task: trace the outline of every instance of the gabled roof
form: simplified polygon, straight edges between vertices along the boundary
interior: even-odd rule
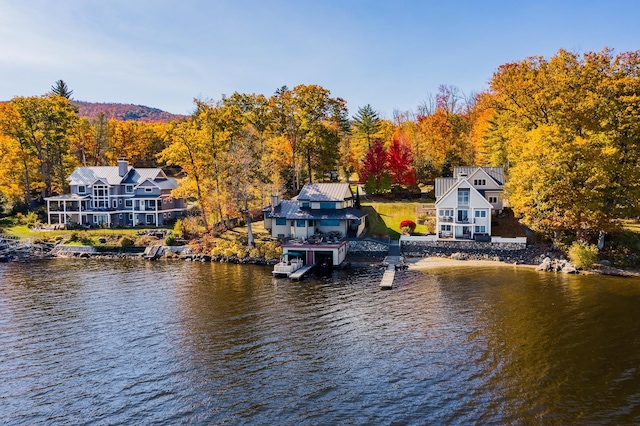
[[[458,178],[463,175],[470,176],[475,173],[479,169],[483,170],[500,185],[503,185],[505,181],[504,176],[504,170],[502,166],[494,167],[488,167],[466,166],[459,166],[454,168],[454,178]]]
[[[460,186],[464,184],[466,186],[462,189],[468,189],[478,194],[479,194],[479,199],[488,207],[493,207],[480,192],[474,186],[469,184],[469,182],[465,179],[457,179],[454,185],[451,186],[442,196],[437,199],[435,204],[437,209],[439,204],[445,200],[449,194],[457,190]]]
[[[162,189],[175,189],[178,185],[174,178],[168,178],[164,172],[158,168],[135,168],[128,165],[128,170],[124,177],[119,176],[119,166],[94,166],[92,167],[78,167],[68,178],[71,184],[78,185],[90,185],[99,180],[113,186],[121,184],[127,184],[138,185],[148,180]]]
[[[312,184],[305,184],[301,191],[296,198],[300,201],[306,201],[319,202],[332,201],[336,202],[354,198],[348,183],[314,183]]]
[[[122,178],[119,174],[119,168],[116,166],[95,166],[91,167],[77,167],[68,179],[72,184],[85,185],[91,185],[96,181],[100,179],[104,180],[110,185],[117,185],[121,183]]]
[[[503,167],[486,167],[464,166],[454,167],[454,177],[440,178],[436,178],[435,183],[435,194],[436,200],[445,195],[448,191],[454,187],[458,181],[468,178],[475,174],[484,172],[490,179],[493,179],[498,186],[504,185],[504,172]]]

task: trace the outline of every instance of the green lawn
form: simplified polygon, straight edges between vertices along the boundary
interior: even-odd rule
[[[416,206],[422,203],[414,202],[400,202],[394,201],[392,202],[370,202],[362,203],[362,208],[368,215],[368,227],[367,236],[372,237],[382,235],[386,235],[393,239],[398,239],[401,233],[400,224],[402,221],[408,219],[416,222]],[[414,232],[427,232],[427,228],[423,225],[418,224]]]

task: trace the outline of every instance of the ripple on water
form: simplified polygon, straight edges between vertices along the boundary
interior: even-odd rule
[[[639,423],[640,379],[637,366],[640,360],[639,280],[593,277],[564,277],[506,268],[491,268],[402,272],[393,291],[379,291],[380,270],[369,268],[333,272],[333,276],[296,282],[271,278],[268,268],[215,264],[156,262],[105,262],[68,260],[0,265],[0,370],[3,380],[0,384],[0,424],[69,423],[73,424],[172,423],[296,424],[555,423]]]

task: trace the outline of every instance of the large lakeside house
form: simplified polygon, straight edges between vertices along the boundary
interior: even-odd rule
[[[435,183],[436,232],[438,240],[467,240],[490,241],[491,233],[491,218],[503,209],[502,195],[504,183],[504,172],[502,167],[455,167],[452,178],[436,178]]]
[[[140,225],[157,227],[172,224],[176,219],[185,215],[186,205],[183,199],[171,196],[172,190],[178,187],[176,180],[167,176],[160,168],[135,168],[129,165],[127,160],[120,158],[117,166],[78,167],[67,179],[70,183],[70,193],[45,198],[47,204],[48,224],[64,226],[72,224],[86,226],[127,227]]]
[[[348,183],[314,183],[305,185],[297,196],[290,200],[280,200],[277,194],[273,196],[271,205],[263,209],[265,229],[270,230],[271,236],[281,240],[283,252],[302,257],[307,264],[319,262],[324,259],[330,258],[334,266],[343,262],[346,256],[348,237],[358,237],[364,233],[366,213],[354,207],[355,197]]]

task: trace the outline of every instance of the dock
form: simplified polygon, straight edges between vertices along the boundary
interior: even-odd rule
[[[290,274],[289,277],[292,280],[299,280],[303,278],[305,274],[306,274],[312,270],[316,265],[316,263],[312,263],[314,264],[309,264],[304,266]]]
[[[388,254],[382,263],[386,266],[380,285],[380,289],[387,290],[393,288],[393,284],[396,272],[396,270],[404,266],[404,258],[400,254],[400,247],[398,241],[392,241],[389,246]]]

